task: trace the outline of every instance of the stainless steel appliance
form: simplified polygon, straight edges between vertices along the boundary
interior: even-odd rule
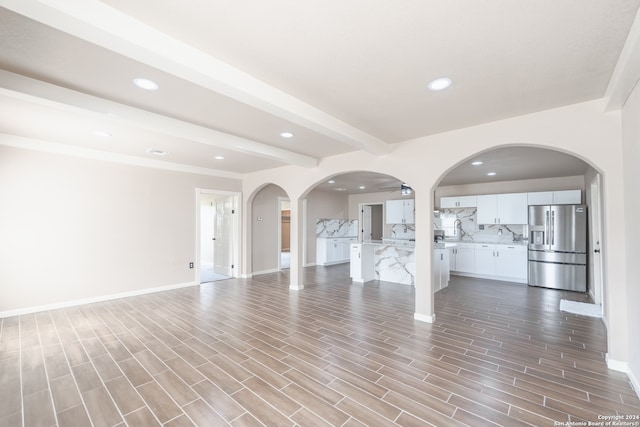
[[[528,272],[529,285],[582,292],[587,292],[587,207],[583,205],[554,205],[550,206],[529,206],[528,223],[529,221]]]

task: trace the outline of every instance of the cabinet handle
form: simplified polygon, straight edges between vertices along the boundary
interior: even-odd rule
[[[496,252],[496,257],[499,257],[499,251]]]
[[[440,257],[442,261],[443,259],[443,255],[441,252]]]

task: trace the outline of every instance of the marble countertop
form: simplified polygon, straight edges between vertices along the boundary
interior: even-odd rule
[[[364,242],[362,243],[364,244],[380,246],[392,246],[411,247],[415,247],[415,241],[398,239],[384,239],[382,240],[375,240]]]
[[[483,244],[490,244],[511,245],[515,245],[528,246],[528,241],[523,240],[515,241],[511,241],[481,240],[483,239],[477,240],[466,240],[448,239],[444,239],[443,244],[451,244],[452,246],[446,246],[451,247],[454,245],[460,243],[469,243],[476,244],[474,243]]]

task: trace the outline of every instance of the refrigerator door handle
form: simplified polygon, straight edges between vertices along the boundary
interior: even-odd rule
[[[553,247],[555,240],[555,235],[554,237],[555,231],[555,213],[553,210],[551,213],[551,227],[550,231],[551,237],[551,244]]]
[[[550,231],[549,225],[550,227],[549,220],[550,222],[549,216],[549,212],[548,210],[544,213],[546,214],[545,233],[544,240],[545,238],[545,244],[548,245],[549,243],[549,229]]]

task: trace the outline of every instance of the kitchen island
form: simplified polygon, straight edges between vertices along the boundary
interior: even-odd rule
[[[407,240],[393,239],[351,244],[351,276],[354,283],[363,283],[373,280],[379,280],[415,286],[415,242]]]

